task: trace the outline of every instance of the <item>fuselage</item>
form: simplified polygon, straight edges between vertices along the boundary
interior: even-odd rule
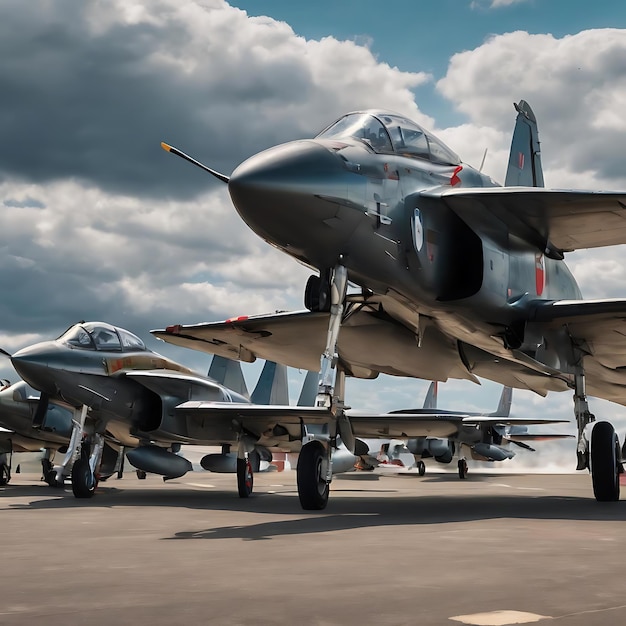
[[[462,219],[436,193],[449,188],[498,187],[492,179],[462,162],[448,147],[416,124],[399,115],[373,111],[346,115],[313,139],[286,143],[251,157],[236,169],[229,182],[230,195],[241,217],[262,238],[303,263],[322,272],[341,263],[347,267],[350,281],[387,300],[386,311],[410,328],[415,327],[416,316],[424,315],[434,320],[443,333],[496,355],[511,358],[511,347],[532,351],[533,346],[516,345],[515,328],[527,318],[526,306],[534,300],[580,299],[579,288],[564,262],[547,256],[533,244],[511,236],[506,225],[495,217],[469,206]]]

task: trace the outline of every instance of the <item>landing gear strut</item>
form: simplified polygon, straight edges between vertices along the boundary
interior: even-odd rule
[[[332,272],[323,272],[319,280],[308,281],[306,297],[307,303],[315,305],[317,309],[330,311],[326,345],[321,358],[318,391],[314,406],[328,408],[334,419],[330,425],[330,438],[328,442],[312,441],[303,445],[299,455],[297,470],[298,493],[301,505],[306,510],[320,510],[326,507],[329,495],[329,487],[332,477],[332,465],[331,460],[332,448],[336,446],[337,432],[340,428],[341,438],[349,449],[354,443],[354,438],[344,412],[345,382],[345,373],[337,363],[337,341],[343,317],[345,299],[347,288],[347,269],[339,263]],[[315,294],[319,294],[319,301],[315,303]],[[323,301],[328,295],[328,305]]]

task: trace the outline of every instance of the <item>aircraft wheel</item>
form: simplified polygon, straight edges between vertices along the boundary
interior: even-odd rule
[[[11,476],[9,466],[4,462],[0,467],[0,486],[5,486],[9,483]]]
[[[458,462],[458,474],[460,479],[464,479],[467,477],[468,469],[467,461],[464,459],[460,459]]]
[[[253,490],[253,471],[252,464],[249,458],[237,458],[237,481],[239,497],[246,498],[252,494]]]
[[[145,480],[147,476],[147,473],[143,470],[141,470],[137,469],[136,472],[137,478],[140,480]]]
[[[91,498],[94,494],[97,482],[96,478],[91,470],[88,459],[80,456],[76,461],[72,467],[71,475],[72,485],[72,490],[76,498]]]
[[[418,473],[420,476],[424,476],[426,472],[426,467],[424,462],[422,461],[418,461],[417,463],[417,467]]]
[[[329,272],[323,272],[321,276],[311,275],[308,280],[305,288],[304,301],[305,307],[312,312],[326,311],[330,310],[330,289],[331,281]]]
[[[56,470],[50,468],[44,476],[44,480],[50,487],[55,488],[60,488],[58,489],[64,488],[64,481],[59,482],[57,479],[57,475]]]
[[[597,501],[606,502],[619,500],[620,491],[619,476],[619,470],[620,452],[618,438],[614,428],[609,422],[602,421],[595,424],[592,431],[590,448],[592,481],[594,494]]]
[[[297,480],[299,500],[303,509],[308,510],[321,510],[326,507],[329,495],[329,485],[326,479],[326,460],[327,454],[323,444],[314,441],[303,446],[299,455],[297,467]]]

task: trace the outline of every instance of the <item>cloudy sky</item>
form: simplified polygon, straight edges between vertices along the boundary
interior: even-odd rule
[[[569,188],[626,189],[626,5],[620,0],[552,0],[440,0],[436,3],[401,0],[385,5],[357,0],[279,1],[92,0],[81,4],[67,0],[4,0],[0,5],[0,268],[0,345],[9,351],[55,336],[79,319],[102,319],[135,331],[161,352],[204,371],[211,358],[149,340],[148,330],[170,324],[217,320],[236,315],[302,308],[302,294],[308,271],[263,243],[239,220],[221,183],[158,148],[164,139],[228,175],[245,157],[280,142],[312,135],[349,109],[376,107],[398,110],[437,132],[467,163],[478,164],[486,148],[485,172],[502,181],[515,113],[511,103],[523,98],[530,102],[539,120],[546,185]],[[625,250],[621,247],[571,254],[568,259],[586,297],[626,296]],[[348,389],[350,404],[379,411],[419,404],[428,383],[383,377],[373,382],[352,382]],[[466,410],[496,408],[498,386],[453,382],[440,388],[441,405]],[[546,399],[517,391],[513,407],[516,415],[572,416],[571,394],[552,394]],[[595,400],[592,407],[601,417],[617,417],[626,430],[623,408]],[[16,379],[9,363],[0,364],[0,376]],[[294,393],[301,374],[293,372]]]

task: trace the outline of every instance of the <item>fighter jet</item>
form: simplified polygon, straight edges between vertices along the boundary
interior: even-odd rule
[[[445,417],[451,419],[455,416],[463,420],[456,434],[446,439],[427,437],[412,438],[405,442],[389,442],[387,455],[392,462],[400,454],[412,453],[416,460],[416,467],[420,475],[425,475],[426,465],[422,459],[432,459],[441,464],[450,464],[456,456],[459,479],[466,479],[468,471],[467,457],[475,461],[490,462],[499,462],[514,458],[515,453],[511,448],[511,444],[529,451],[536,451],[526,442],[533,441],[558,440],[572,438],[569,434],[529,432],[526,419],[521,425],[519,419],[510,417],[512,398],[512,390],[509,386],[503,388],[496,411],[489,413],[478,413],[460,414],[454,411],[437,408],[437,382],[431,382],[423,408],[392,411],[394,415],[407,413]],[[553,423],[562,423],[568,420],[553,420]]]
[[[326,423],[328,419],[312,408],[271,404],[278,399],[286,397],[286,372],[274,363],[267,363],[250,401],[242,377],[226,365],[220,375],[241,389],[239,393],[147,349],[142,340],[128,331],[102,322],[84,322],[72,326],[56,340],[36,344],[22,349],[10,356],[13,365],[24,381],[41,392],[35,415],[48,415],[52,405],[67,407],[64,438],[67,451],[61,464],[48,472],[46,479],[52,485],[61,486],[70,474],[74,496],[87,499],[93,495],[98,478],[97,472],[107,443],[127,449],[126,457],[139,471],[161,474],[167,478],[180,477],[192,468],[190,462],[178,454],[181,444],[222,445],[222,454],[206,455],[201,462],[206,470],[236,472],[239,495],[246,498],[252,493],[254,467],[263,459],[271,459],[270,447],[299,451],[306,424]],[[236,446],[236,455],[230,453],[230,446]]]
[[[590,469],[596,500],[619,500],[620,449],[614,427],[606,421],[596,422],[587,402],[587,393],[626,405],[626,299],[585,301],[563,257],[572,250],[626,243],[626,193],[544,189],[536,117],[527,102],[514,105],[518,113],[504,187],[466,163],[434,135],[403,115],[379,110],[358,111],[343,116],[312,139],[293,141],[266,150],[247,159],[229,176],[219,173],[165,143],[163,148],[196,164],[226,184],[235,207],[246,224],[267,242],[315,270],[304,290],[305,311],[237,318],[221,322],[171,326],[153,333],[165,341],[247,361],[261,357],[308,370],[320,370],[317,406],[329,409],[333,417],[331,428],[347,444],[356,442],[345,412],[344,376],[375,378],[379,373],[444,381],[452,377],[477,381],[478,375],[508,386],[539,392],[573,390],[578,437],[577,469]],[[326,507],[330,446],[313,441],[302,448],[298,469],[301,502],[306,509]],[[402,432],[411,420],[400,416],[387,418],[388,427]],[[442,429],[435,436],[449,437],[452,426]]]

